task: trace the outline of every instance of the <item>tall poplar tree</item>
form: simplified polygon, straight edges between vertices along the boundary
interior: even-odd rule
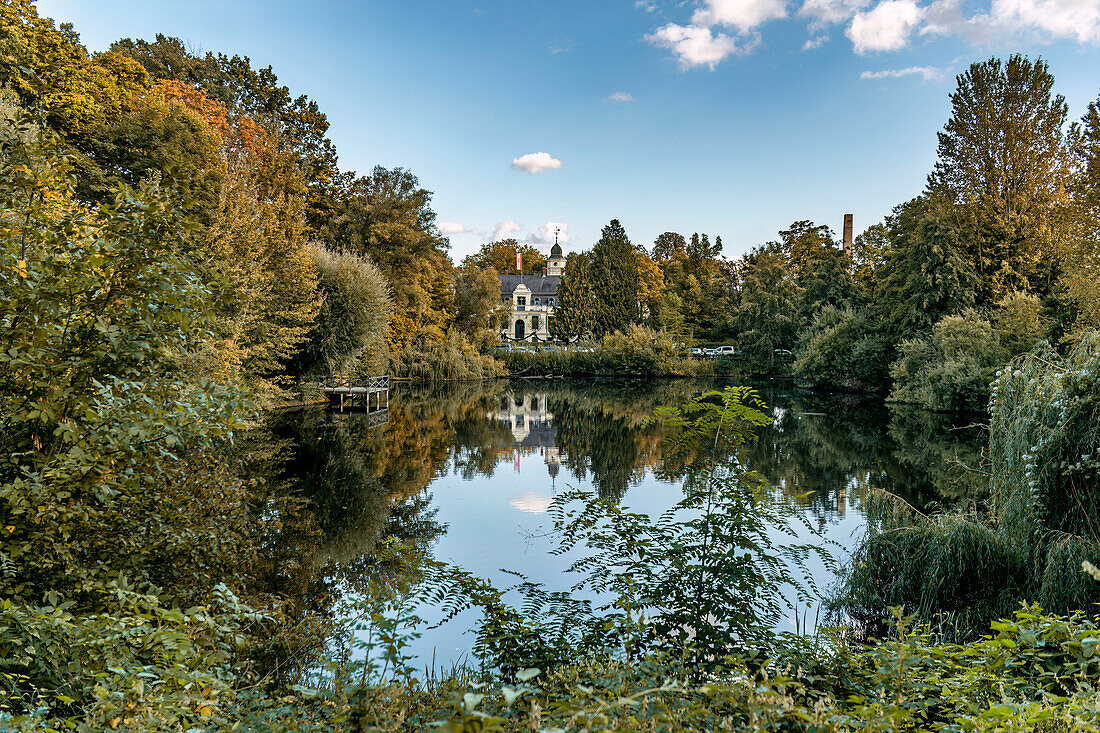
[[[1064,97],[1053,92],[1054,79],[1045,62],[1014,55],[1005,62],[995,58],[973,65],[957,77],[957,88],[951,95],[951,116],[939,136],[938,159],[928,180],[927,193],[947,204],[978,279],[978,305],[992,304],[1013,290],[1042,291],[1049,287],[1054,265],[1053,250],[1059,207],[1066,202],[1066,182],[1069,176],[1069,149],[1065,132],[1068,110]]]

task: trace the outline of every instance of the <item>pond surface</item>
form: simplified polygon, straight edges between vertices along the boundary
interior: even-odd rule
[[[681,380],[644,382],[508,381],[428,388],[400,385],[392,391],[389,410],[379,414],[312,409],[281,413],[269,425],[283,446],[278,477],[307,500],[321,536],[312,562],[333,593],[355,594],[415,584],[424,555],[455,564],[504,588],[517,580],[501,570],[515,571],[553,590],[565,590],[577,579],[563,573],[575,555],[555,555],[548,507],[564,490],[585,488],[639,512],[659,513],[683,498],[680,482],[656,477],[662,457],[662,428],[647,421],[659,406],[675,406],[721,383]],[[750,467],[766,476],[832,544],[829,551],[840,560],[859,541],[867,522],[865,503],[870,489],[890,490],[923,510],[981,491],[981,480],[964,467],[979,464],[985,432],[967,421],[852,396],[804,393],[782,382],[756,386],[775,419],[743,453]],[[422,664],[446,665],[462,659],[474,641],[467,631],[475,618],[468,612],[425,634],[411,648]],[[820,561],[810,568],[817,586],[826,590],[836,578]],[[433,620],[433,608],[421,608],[422,617]]]

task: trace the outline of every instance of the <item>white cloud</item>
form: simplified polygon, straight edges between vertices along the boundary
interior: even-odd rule
[[[468,229],[461,224],[454,222],[442,222],[438,225],[441,233],[448,236],[465,233],[471,233],[475,230]]]
[[[502,222],[498,222],[494,230],[493,237],[493,241],[499,241],[506,238],[512,233],[520,231],[521,227],[513,221],[504,221]]]
[[[564,246],[570,242],[568,223],[562,222],[547,221],[545,225],[542,226],[535,232],[528,234],[527,239],[530,243],[535,244],[549,245],[554,243],[555,239],[555,231],[558,231],[558,242]]]
[[[612,101],[626,103],[635,101],[634,100],[633,96],[629,93],[621,91],[617,91],[607,97]]]
[[[847,22],[859,11],[870,4],[871,0],[804,0],[803,4],[798,13],[800,17],[807,17],[811,19],[809,26],[811,31],[817,31],[829,25]]]
[[[682,67],[687,68],[705,65],[713,70],[717,64],[732,54],[743,54],[751,50],[751,45],[739,46],[736,40],[722,33],[713,33],[710,28],[695,26],[683,26],[675,24],[668,24],[645,36],[646,40],[654,45],[672,50],[678,58]]]
[[[634,7],[645,11],[645,12],[652,13],[657,12],[659,8],[657,4],[654,0],[636,0]]]
[[[869,51],[888,51],[897,50],[907,45],[909,36],[921,18],[922,11],[913,0],[885,0],[870,11],[857,13],[853,18],[846,34],[853,43],[856,53],[861,55]]]
[[[978,13],[968,17],[960,9],[960,0],[936,0],[928,6],[921,34],[952,35],[964,37],[973,43],[984,44],[1001,44],[1021,40],[1048,42],[1060,40],[1073,40],[1082,44],[1100,44],[1100,0],[992,0],[988,13]]]
[[[802,51],[814,50],[820,47],[830,40],[829,35],[823,35],[808,39],[807,39],[802,46]]]
[[[539,152],[526,154],[512,160],[512,167],[534,174],[548,170],[561,168],[562,164],[561,160],[554,158],[549,154],[545,152]]]
[[[531,491],[528,491],[523,494],[518,496],[512,497],[509,501],[510,506],[522,512],[539,514],[545,513],[553,503],[553,498],[537,494]]]
[[[860,78],[871,80],[893,78],[899,78],[912,75],[920,75],[924,81],[930,81],[943,79],[945,75],[945,70],[940,68],[928,66],[918,66],[898,69],[892,69],[876,71],[865,71],[861,73]]]
[[[786,0],[705,0],[705,4],[694,13],[691,20],[693,26],[706,27],[717,25],[735,27],[743,33],[750,31],[770,20],[783,18],[787,15]]]

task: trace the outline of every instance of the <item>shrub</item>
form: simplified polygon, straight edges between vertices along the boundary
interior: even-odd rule
[[[973,310],[966,310],[956,315],[946,316],[934,325],[929,337],[904,341],[900,347],[898,360],[890,367],[894,387],[889,397],[891,401],[913,403],[932,410],[981,411],[985,409],[996,370],[1006,362],[1006,356],[998,335],[990,323]]]
[[[441,341],[422,341],[413,343],[391,356],[389,363],[389,374],[396,379],[427,382],[486,379],[504,376],[504,367],[493,358],[479,353],[464,335],[452,331]]]
[[[368,370],[382,366],[381,354],[386,350],[385,333],[393,308],[389,285],[381,272],[367,257],[345,252],[335,252],[315,243],[310,247],[320,275],[320,286],[324,300],[308,341],[295,366],[300,375],[316,372],[327,374],[345,373],[360,364]]]
[[[886,386],[888,344],[886,338],[877,333],[864,313],[850,308],[840,309],[832,305],[825,305],[814,317],[812,321],[800,334],[796,360],[793,366],[794,375],[811,386],[858,390],[863,389],[880,390]]]

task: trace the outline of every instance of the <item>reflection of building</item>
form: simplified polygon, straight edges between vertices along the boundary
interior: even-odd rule
[[[511,304],[511,312],[507,326],[500,335],[507,340],[534,342],[551,340],[548,322],[553,313],[561,277],[564,271],[565,262],[560,245],[555,241],[543,275],[501,274],[501,302]],[[522,261],[517,255],[517,270],[522,271]]]
[[[512,445],[506,447],[513,449],[517,457],[521,454],[538,450],[542,455],[552,478],[557,476],[563,457],[556,444],[557,434],[553,414],[549,412],[547,396],[543,394],[529,395],[516,395],[512,393],[504,393],[498,410],[489,414],[489,419],[494,419],[509,426],[513,439]]]

